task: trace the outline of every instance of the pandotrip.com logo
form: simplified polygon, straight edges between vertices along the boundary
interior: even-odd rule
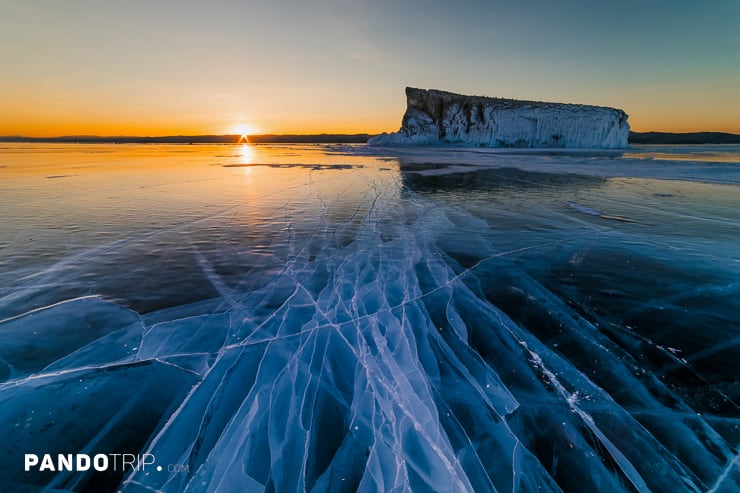
[[[104,454],[100,453],[92,455],[88,454],[34,454],[26,453],[24,457],[24,472],[84,472],[88,471],[107,472],[143,472],[152,471],[163,472],[166,468],[161,465],[156,465],[156,457],[152,454],[130,454],[124,453]],[[166,466],[167,472],[188,472],[188,465],[178,464],[170,464]]]

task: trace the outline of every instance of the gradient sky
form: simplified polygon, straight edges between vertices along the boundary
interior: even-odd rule
[[[740,133],[740,0],[681,1],[511,0],[468,1],[370,0],[177,1],[161,0],[0,0],[0,135],[152,135],[234,133],[237,125],[248,125],[253,133],[379,132],[397,130],[405,107],[405,85],[481,95],[614,106],[626,110],[633,130],[692,131],[707,130]]]

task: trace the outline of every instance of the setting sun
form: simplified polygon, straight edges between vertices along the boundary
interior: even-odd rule
[[[231,133],[239,135],[244,138],[254,134],[258,133],[257,129],[253,125],[247,124],[238,124],[231,127]]]

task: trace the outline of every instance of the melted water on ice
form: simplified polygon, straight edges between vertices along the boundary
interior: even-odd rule
[[[733,491],[740,486],[737,454],[740,437],[738,345],[740,341],[740,160],[734,147],[636,147],[625,153],[405,149],[393,152],[354,146],[142,146],[6,145],[0,151],[0,401],[0,424],[6,444],[0,452],[0,489],[10,491],[22,484],[72,491],[535,491]],[[158,464],[186,466],[186,472],[23,472],[23,453],[145,453],[155,454]],[[723,158],[701,160],[711,151]]]

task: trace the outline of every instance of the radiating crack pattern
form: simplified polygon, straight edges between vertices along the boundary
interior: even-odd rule
[[[404,171],[403,159],[392,173],[386,158],[377,166],[302,168],[298,179],[262,196],[258,205],[230,205],[216,213],[70,256],[3,289],[0,308],[0,417],[7,446],[0,456],[0,488],[26,483],[56,491],[324,491],[733,491],[740,486],[737,457],[740,440],[737,373],[738,321],[738,253],[718,231],[709,255],[701,255],[702,238],[678,246],[673,235],[643,227],[638,203],[609,213],[635,222],[607,221],[578,211],[611,208],[626,184],[603,179],[511,170],[456,170],[455,177]],[[151,453],[159,463],[185,466],[177,471],[142,470],[114,476],[90,472],[22,472],[23,453]],[[683,325],[677,318],[703,296],[717,303]],[[658,274],[681,287],[656,287],[648,300],[639,280]],[[730,236],[740,229],[737,217],[715,211]],[[283,167],[264,167],[267,178],[279,181]],[[717,258],[727,270],[707,279],[703,269],[717,269]],[[714,358],[726,372],[699,363]],[[335,157],[342,164],[353,158],[351,151]],[[662,214],[686,212],[671,205]],[[707,326],[686,326],[700,317]],[[672,264],[675,276],[660,270]]]

